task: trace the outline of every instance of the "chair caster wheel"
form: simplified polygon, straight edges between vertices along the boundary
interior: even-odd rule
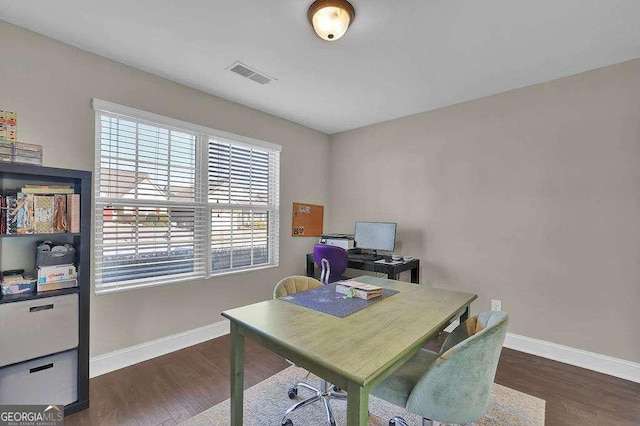
[[[336,422],[334,421],[332,421],[331,424],[331,426],[336,426]]]
[[[295,387],[288,389],[288,397],[293,400],[298,393],[298,389]],[[284,423],[283,423],[283,426],[286,424]],[[289,421],[289,420],[290,419],[286,420]]]
[[[293,426],[293,423],[291,419],[287,419],[286,421],[282,422],[281,426]]]
[[[340,392],[341,389],[337,386],[334,385],[333,387],[333,391],[336,392]]]

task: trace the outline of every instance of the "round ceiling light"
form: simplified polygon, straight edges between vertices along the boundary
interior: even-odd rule
[[[333,41],[338,39],[344,35],[348,28],[355,18],[355,10],[351,4],[345,0],[317,0],[309,7],[308,14],[308,18],[318,36],[327,41]]]

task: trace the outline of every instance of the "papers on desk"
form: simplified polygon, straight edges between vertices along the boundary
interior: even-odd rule
[[[402,260],[398,261],[393,261],[395,260],[388,261],[384,259],[381,259],[376,261],[373,263],[377,263],[391,265],[396,265],[404,263]]]

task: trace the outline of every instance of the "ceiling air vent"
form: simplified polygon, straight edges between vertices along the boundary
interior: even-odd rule
[[[248,78],[260,84],[264,85],[276,79],[254,69],[249,67],[241,62],[236,62],[230,66],[226,68],[226,69],[246,78]]]

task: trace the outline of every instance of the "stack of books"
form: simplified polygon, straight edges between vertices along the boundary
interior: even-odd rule
[[[30,194],[73,194],[75,189],[70,185],[35,185],[27,184],[22,187],[20,192]]]
[[[68,288],[77,287],[77,274],[76,267],[72,264],[64,264],[66,265],[43,266],[38,268],[37,291],[43,291],[58,290]]]
[[[336,292],[341,294],[350,295],[362,299],[366,300],[382,296],[383,294],[383,288],[375,285],[370,284],[366,284],[351,280],[346,281],[340,281],[336,282]]]

